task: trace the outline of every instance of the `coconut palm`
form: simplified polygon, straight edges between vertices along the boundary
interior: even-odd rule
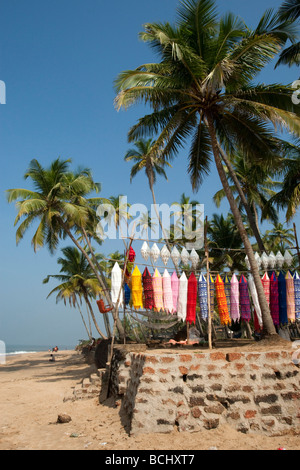
[[[292,45],[288,47],[281,52],[280,57],[276,65],[276,67],[284,64],[290,66],[295,65],[299,66],[300,62],[300,42],[295,40]],[[282,5],[279,10],[280,18],[284,21],[293,21],[291,22],[297,21],[300,17],[300,0],[286,0]]]
[[[281,184],[273,180],[270,176],[270,169],[262,167],[262,165],[252,164],[248,162],[240,155],[236,154],[232,162],[232,165],[235,173],[243,192],[246,196],[247,202],[253,215],[256,230],[259,234],[259,238],[257,241],[259,244],[259,249],[263,252],[265,249],[260,236],[259,221],[258,211],[262,212],[261,213],[260,221],[268,220],[274,223],[278,223],[278,215],[276,210],[271,204],[267,204],[269,199],[275,194],[275,188]],[[221,189],[215,194],[213,199],[217,207],[220,207],[222,200],[226,197],[224,189]],[[232,184],[230,188],[233,194],[238,194],[237,200],[241,211],[243,207],[236,185]],[[231,176],[226,166],[224,169],[228,176],[228,180],[233,183]],[[249,222],[254,234],[253,226],[250,219]]]
[[[150,106],[152,113],[141,118],[129,131],[129,140],[133,141],[145,135],[158,134],[155,145],[164,147],[162,157],[173,158],[190,137],[191,141],[188,169],[194,191],[198,189],[203,180],[209,173],[213,158],[228,201],[250,262],[262,311],[265,328],[269,334],[276,334],[262,286],[252,247],[243,224],[240,212],[231,191],[222,163],[221,149],[230,154],[239,150],[245,158],[271,162],[279,152],[272,126],[281,125],[296,134],[300,134],[300,123],[299,112],[291,99],[292,90],[290,86],[254,84],[254,80],[265,65],[273,59],[288,39],[294,37],[294,31],[289,23],[279,23],[277,16],[267,11],[253,31],[239,18],[229,13],[218,19],[215,2],[211,0],[186,0],[181,3],[176,26],[154,23],[145,25],[145,31],[140,34],[141,39],[150,44],[160,56],[160,62],[140,65],[137,69],[121,72],[116,81],[116,105],[118,109],[142,102]]]
[[[101,330],[98,324],[92,307],[91,300],[101,293],[102,290],[95,275],[86,259],[80,251],[75,247],[69,246],[61,249],[63,256],[59,257],[57,261],[61,267],[59,275],[48,275],[43,281],[44,284],[48,283],[51,278],[61,281],[59,285],[52,289],[47,298],[56,293],[57,294],[56,301],[69,299],[69,302],[75,305],[79,306],[79,300],[84,299],[97,331],[103,339],[107,339],[106,335]]]
[[[266,247],[269,251],[281,251],[283,254],[288,248],[294,247],[295,243],[295,238],[293,229],[285,228],[285,224],[277,223],[271,229],[266,231],[264,237],[263,237]]]
[[[157,204],[154,189],[154,185],[157,179],[157,175],[163,176],[167,181],[167,176],[164,167],[166,166],[171,167],[171,165],[160,156],[160,149],[152,138],[147,139],[139,139],[134,142],[135,148],[132,148],[127,151],[124,158],[125,161],[134,163],[131,169],[130,176],[131,183],[133,179],[140,171],[145,171],[149,185],[157,218],[163,234],[164,239],[171,253],[171,247],[169,243],[169,238],[170,234],[166,232],[157,208]]]
[[[8,203],[15,201],[18,212],[14,225],[19,224],[16,233],[17,244],[22,240],[26,232],[33,224],[38,223],[37,228],[32,239],[34,251],[46,245],[52,254],[57,248],[60,240],[68,236],[86,259],[97,278],[99,283],[103,290],[108,302],[112,305],[104,280],[104,275],[96,266],[84,247],[79,242],[75,235],[79,229],[92,252],[88,231],[96,219],[95,208],[103,202],[103,198],[95,197],[88,197],[92,192],[99,193],[100,185],[94,182],[90,169],[83,169],[77,172],[71,172],[69,168],[71,160],[63,160],[59,158],[52,162],[49,168],[45,168],[35,159],[30,162],[29,167],[25,174],[25,180],[30,179],[33,184],[34,190],[20,188],[7,190]],[[113,313],[121,336],[125,333],[116,312]]]
[[[231,270],[238,270],[243,271],[245,268],[244,260],[245,256],[243,252],[243,243],[233,218],[231,214],[228,214],[226,218],[221,214],[213,214],[212,218],[208,221],[208,229],[207,231],[209,243],[209,250],[210,258],[214,258],[211,265],[211,271],[219,271],[226,267],[230,267]]]
[[[289,143],[286,148],[289,157],[284,160],[282,169],[283,179],[281,190],[270,199],[268,205],[272,206],[276,205],[278,209],[286,209],[286,221],[290,222],[293,217],[295,217],[298,208],[300,204],[300,147]]]

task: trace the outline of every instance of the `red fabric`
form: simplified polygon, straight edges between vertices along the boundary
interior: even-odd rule
[[[154,304],[154,295],[152,282],[152,278],[149,272],[147,267],[146,267],[142,276],[143,287],[144,291],[144,307],[147,309],[153,309],[155,305]]]
[[[188,282],[188,288],[187,307],[187,311],[186,322],[191,323],[189,324],[196,323],[196,316],[197,294],[197,280],[193,272],[189,277]]]
[[[126,256],[128,255],[127,267],[126,270],[125,274],[126,278],[129,278],[133,268],[133,264],[136,256],[136,254],[132,247],[131,246],[128,253],[128,250]]]

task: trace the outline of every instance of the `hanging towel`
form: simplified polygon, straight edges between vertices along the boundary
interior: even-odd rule
[[[207,286],[207,281],[204,275],[202,273],[199,278],[198,285],[198,294],[200,309],[201,318],[206,321],[208,318],[208,307]]]
[[[138,266],[136,266],[132,274],[132,300],[133,306],[137,311],[139,308],[143,308],[143,295],[142,280],[142,276],[139,270]]]
[[[280,324],[279,315],[279,299],[278,280],[275,272],[273,272],[270,278],[270,310],[271,316],[273,320],[274,325],[277,326]]]
[[[294,281],[294,285],[295,303],[295,315],[297,320],[300,320],[300,278],[298,272],[295,272],[294,276],[293,277]]]
[[[186,319],[187,309],[187,303],[188,285],[188,281],[184,271],[179,280],[179,290],[178,301],[177,314],[179,318],[183,321],[187,320]]]
[[[295,322],[296,317],[295,316],[295,299],[294,282],[293,277],[290,271],[288,271],[286,275],[286,288],[287,308],[287,316],[289,321],[291,322]]]
[[[152,282],[152,278],[147,267],[146,267],[143,273],[142,280],[143,287],[144,291],[144,308],[146,309],[150,309],[150,310],[154,308],[154,295]]]
[[[252,273],[248,277],[248,284],[252,299],[254,307],[254,312],[255,318],[254,316],[255,321],[257,318],[257,322],[255,330],[257,331],[261,329],[263,325],[261,309],[258,297],[257,291]]]
[[[278,277],[278,281],[279,301],[279,312],[280,322],[283,326],[284,325],[288,323],[287,310],[286,286],[285,275],[285,274],[281,271]]]
[[[239,291],[239,283],[236,274],[233,274],[231,281],[231,292],[230,303],[231,301],[230,313],[231,319],[234,321],[238,321],[240,318],[240,313],[239,300],[240,296]]]
[[[196,323],[196,316],[197,294],[197,280],[193,272],[192,272],[188,280],[188,284],[187,305],[187,311],[186,320],[189,324]]]
[[[240,295],[241,313],[241,319],[245,321],[245,322],[249,322],[251,319],[251,308],[247,281],[244,275],[242,275],[240,279],[239,286]]]
[[[154,296],[154,303],[155,309],[158,313],[159,311],[164,310],[163,299],[163,295],[162,278],[157,268],[156,267],[152,280]]]
[[[225,292],[227,304],[228,310],[228,312],[230,312],[230,308],[231,290],[231,283],[230,278],[227,274],[223,279]]]
[[[111,299],[115,307],[119,298],[119,306],[120,308],[123,304],[123,299],[122,278],[122,271],[118,263],[116,262],[111,272]]]
[[[173,303],[174,313],[177,312],[177,307],[179,291],[179,280],[176,272],[174,271],[171,277],[171,285],[172,291]]]
[[[164,310],[168,313],[172,314],[174,313],[173,300],[173,296],[171,282],[171,277],[167,269],[165,269],[162,280],[163,290],[163,298]]]
[[[223,325],[227,325],[231,323],[231,322],[228,309],[226,296],[225,291],[224,283],[220,275],[218,275],[215,282],[216,293],[218,308],[220,318],[222,326]]]

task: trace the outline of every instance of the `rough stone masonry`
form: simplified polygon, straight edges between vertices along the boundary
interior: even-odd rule
[[[112,389],[115,396],[121,399],[121,414],[129,419],[128,424],[132,435],[154,432],[171,432],[176,425],[179,431],[188,431],[192,432],[213,429],[225,423],[243,433],[257,433],[271,435],[293,429],[300,431],[300,369],[293,362],[290,350],[264,352],[244,351],[240,353],[219,351],[182,351],[169,352],[165,350],[145,352],[130,352],[119,350],[114,354],[113,365]]]

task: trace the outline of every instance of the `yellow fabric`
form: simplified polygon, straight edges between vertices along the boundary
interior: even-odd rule
[[[134,308],[138,310],[139,308],[143,308],[143,295],[142,280],[142,276],[140,271],[139,270],[138,266],[136,266],[132,274],[132,303]]]

